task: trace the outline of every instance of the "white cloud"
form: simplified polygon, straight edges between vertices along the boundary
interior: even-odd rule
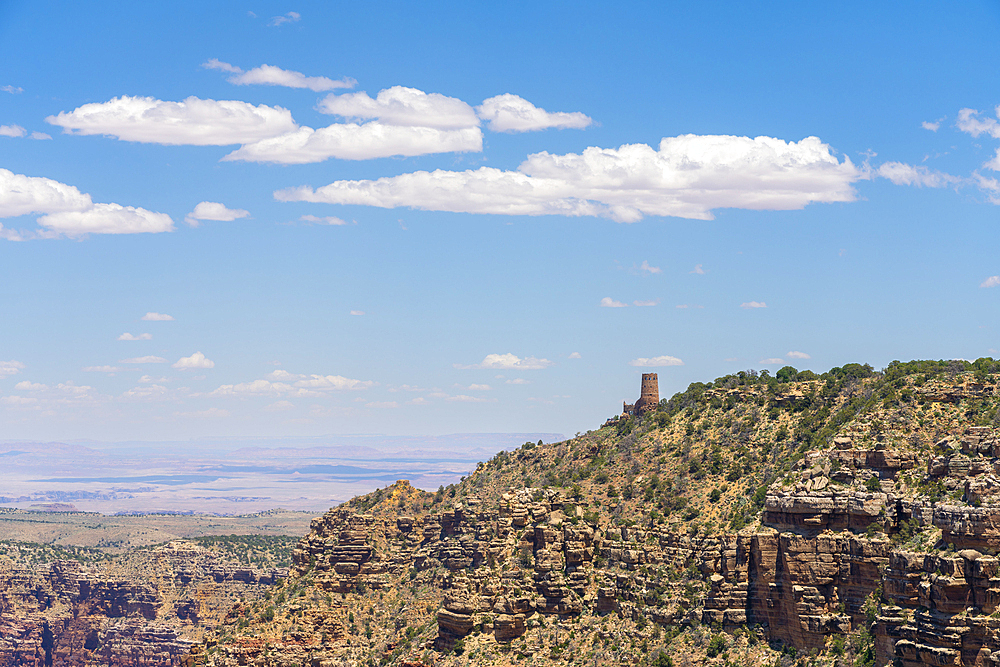
[[[969,108],[964,108],[959,111],[956,125],[960,131],[967,133],[975,138],[984,133],[994,138],[1000,139],[1000,124],[997,119],[989,118],[982,119],[979,117],[980,111]],[[995,110],[999,119],[1000,117],[1000,105]]]
[[[580,129],[588,127],[593,123],[592,119],[580,112],[559,112],[549,113],[517,95],[503,94],[485,100],[476,110],[480,118],[488,122],[489,129],[496,132],[524,132],[541,130],[551,128],[571,128]]]
[[[784,360],[780,358],[766,358],[768,359],[763,359],[758,362],[763,365],[770,365],[785,364]]]
[[[620,308],[627,307],[627,304],[613,299],[610,297],[603,297],[599,303],[600,307],[615,308]]]
[[[514,385],[526,385],[532,383],[528,380],[523,378],[513,378],[515,379],[506,380],[504,383]]]
[[[136,336],[130,333],[126,332],[119,336],[117,340],[124,341],[152,340],[152,335],[148,333],[143,333]]]
[[[555,363],[543,358],[528,357],[523,359],[509,353],[504,354],[488,354],[480,364],[470,365],[453,364],[454,368],[467,369],[486,369],[509,370],[535,370],[547,368]]]
[[[38,224],[54,232],[68,236],[78,236],[86,234],[111,234],[160,233],[174,230],[173,222],[169,215],[130,206],[124,206],[113,204],[96,204],[91,208],[81,211],[69,211],[47,214],[37,219]]]
[[[793,359],[810,359],[812,355],[799,351],[789,351],[786,356]]]
[[[375,121],[361,125],[353,123],[337,124],[316,130],[305,126],[282,135],[247,144],[225,156],[222,161],[274,162],[284,164],[301,164],[321,162],[327,159],[361,160],[397,156],[411,156],[451,152],[480,152],[482,148],[482,134],[479,128],[466,128],[454,130],[443,130],[427,127],[394,126]]]
[[[12,94],[18,94],[23,92],[23,88],[10,85],[0,86],[0,91],[6,92]]]
[[[337,375],[309,375],[296,382],[294,386],[299,387],[321,390],[360,390],[367,389],[374,385],[374,382],[347,378]]]
[[[939,121],[931,122],[927,121],[923,121],[921,124],[922,128],[931,131],[936,132],[940,128],[941,122]]]
[[[990,288],[1000,286],[1000,276],[990,276],[980,284],[980,288]]]
[[[468,387],[464,387],[457,385],[459,388],[463,388],[469,391],[489,391],[493,388],[486,384],[478,384],[472,383]]]
[[[444,400],[451,402],[487,402],[488,399],[481,397],[477,397],[466,395],[457,395],[455,396],[449,396]]]
[[[741,308],[746,309],[750,309],[767,308],[766,302],[750,301],[751,302],[745,302],[740,305]]]
[[[582,358],[580,353],[578,352],[573,352],[567,357],[570,359],[578,359]]]
[[[204,354],[199,351],[188,357],[182,357],[171,366],[174,368],[183,370],[200,369],[209,369],[214,368],[215,363],[206,358]]]
[[[24,397],[13,395],[6,396],[0,397],[0,403],[13,406],[23,406],[37,403],[38,399],[33,397]]]
[[[149,355],[147,356],[135,357],[121,360],[119,363],[132,364],[159,363],[166,363],[168,360],[162,357]]]
[[[267,25],[273,27],[280,26],[286,23],[292,23],[297,22],[301,19],[301,15],[293,10],[283,15],[271,17]]]
[[[0,361],[0,378],[15,375],[25,368],[25,365],[21,362],[13,360],[8,361]]]
[[[162,101],[151,97],[136,97],[122,96],[103,103],[86,104],[70,112],[63,112],[45,119],[51,124],[63,127],[65,133],[85,135],[110,135],[126,141],[172,145],[225,145],[250,143],[294,131],[297,127],[288,109],[231,100],[227,101],[203,100],[192,96],[181,102]]]
[[[263,410],[270,412],[285,411],[290,410],[295,408],[294,404],[286,400],[282,400],[268,405]]]
[[[273,85],[301,89],[308,89],[319,92],[343,88],[352,88],[357,84],[356,80],[349,78],[338,80],[333,80],[326,77],[308,77],[301,73],[296,71],[285,70],[278,67],[265,64],[245,72],[240,68],[214,58],[202,64],[203,68],[220,70],[234,74],[226,79],[231,83],[237,85]]]
[[[168,315],[155,312],[148,312],[143,316],[142,316],[141,320],[146,321],[174,321],[174,317]]]
[[[654,300],[634,300],[633,305],[640,307],[649,307],[658,305],[659,299]]]
[[[961,184],[965,179],[921,166],[915,166],[898,162],[888,162],[879,166],[876,173],[880,176],[889,180],[896,185],[910,185],[935,188]]]
[[[651,358],[638,358],[629,362],[629,366],[640,367],[653,367],[676,366],[685,365],[682,360],[672,356],[664,355]]]
[[[422,397],[418,397],[406,402],[407,404],[412,405],[427,405],[431,403],[428,401]]]
[[[703,269],[703,264],[697,264],[692,271],[688,272],[691,274],[703,275],[707,272]]]
[[[366,314],[365,311],[357,310],[351,310],[349,315],[356,316],[362,316]]]
[[[23,381],[16,384],[14,388],[19,391],[42,391],[48,389],[47,385],[40,383],[33,383],[29,381]]]
[[[26,132],[22,126],[16,125],[0,125],[0,136],[13,137],[24,137]]]
[[[674,307],[680,309],[701,309],[705,307],[701,305],[683,304],[679,304]]]
[[[34,131],[29,135],[29,139],[36,140],[50,140],[52,139],[51,135],[40,132]]]
[[[300,216],[301,221],[309,222],[317,224],[322,224],[336,226],[341,226],[349,224],[344,220],[334,216],[330,216],[320,217],[309,214]]]
[[[143,383],[162,383],[169,382],[169,378],[163,377],[158,378],[154,378],[149,375],[144,375],[139,378],[138,382]]]
[[[185,217],[185,222],[193,227],[198,227],[201,221],[207,220],[214,221],[231,221],[250,216],[249,211],[241,209],[228,209],[225,205],[215,202],[204,201],[197,204],[192,212]]]
[[[317,111],[359,121],[378,120],[382,125],[433,128],[443,130],[451,130],[479,127],[479,121],[473,108],[462,100],[435,93],[427,93],[417,89],[400,86],[395,86],[379,92],[374,100],[365,92],[328,96],[318,103]]]
[[[115,373],[126,371],[137,370],[136,369],[107,365],[103,365],[101,366],[93,366],[83,367],[81,371],[88,372]]]
[[[82,193],[75,187],[48,178],[25,176],[0,168],[0,217],[14,217],[31,213],[53,213],[85,210],[94,206],[90,195]]]
[[[705,136],[687,135],[662,139],[658,150],[643,144],[624,145],[616,149],[587,148],[582,154],[553,155],[545,152],[531,155],[515,172],[488,167],[460,172],[439,170],[415,172],[376,180],[338,181],[315,190],[306,185],[274,192],[276,200],[376,206],[384,208],[407,207],[425,210],[512,215],[602,216],[621,222],[636,222],[646,215],[712,219],[712,209],[795,210],[814,202],[847,202],[856,199],[852,183],[865,175],[847,159],[840,163],[829,147],[813,136],[794,143],[768,137]]]
[[[179,417],[196,418],[226,418],[230,416],[230,411],[213,407],[205,410],[186,412],[175,412],[174,415]]]
[[[645,273],[654,274],[658,274],[662,273],[662,269],[658,267],[652,266],[647,261],[645,259],[639,267],[639,270]]]

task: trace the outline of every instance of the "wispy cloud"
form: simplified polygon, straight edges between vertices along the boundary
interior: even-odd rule
[[[518,385],[526,385],[531,383],[530,380],[523,378],[514,378],[505,381],[505,384]]]
[[[600,302],[600,307],[613,308],[620,308],[627,307],[627,304],[620,301],[615,300],[610,297],[603,297]]]
[[[654,300],[634,300],[633,305],[640,307],[648,307],[655,306],[659,304],[659,299]]]
[[[533,357],[521,358],[511,353],[504,354],[488,354],[483,361],[478,364],[469,365],[453,364],[454,368],[465,369],[484,369],[507,370],[537,370],[546,368],[553,365],[553,362],[546,359]]]
[[[692,274],[703,275],[707,272],[703,269],[703,264],[698,264],[694,267],[695,268],[688,273]]]
[[[812,355],[799,351],[789,351],[786,356],[793,359],[810,359]]]
[[[127,332],[120,335],[116,340],[123,341],[130,341],[151,340],[153,336],[149,333],[143,333],[138,335],[134,335]]]
[[[366,314],[365,311],[357,310],[351,310],[349,315],[356,316],[362,316]]]
[[[167,359],[159,356],[148,355],[146,356],[134,357],[120,360],[119,363],[130,364],[165,363],[167,363]]]
[[[0,125],[0,136],[13,137],[24,137],[26,132],[24,127],[17,125]]]
[[[639,270],[644,273],[651,274],[658,274],[662,273],[662,268],[650,265],[647,260],[643,260],[642,264],[639,266]]]
[[[888,162],[879,166],[876,172],[880,176],[889,180],[896,185],[908,185],[920,187],[939,188],[963,184],[968,180],[921,166],[915,166],[898,162]]]
[[[682,360],[672,356],[665,355],[649,358],[636,358],[629,362],[629,365],[635,367],[654,367],[677,366],[685,365]]]
[[[990,276],[979,285],[980,288],[990,288],[1000,286],[1000,275],[996,275],[994,276]]]
[[[582,358],[581,354],[578,352],[573,352],[567,357],[570,359],[578,359]]]
[[[516,133],[556,128],[562,129],[569,128],[581,129],[589,126],[594,122],[591,118],[580,112],[549,112],[516,95],[510,94],[503,94],[485,100],[476,110],[479,117],[488,122],[489,129],[495,132],[503,132]]]
[[[23,92],[23,88],[10,85],[0,86],[0,91],[6,92],[12,94],[19,94]]]
[[[26,367],[22,362],[11,360],[9,361],[0,361],[0,377],[5,377],[17,374]]]
[[[767,358],[759,361],[760,364],[765,365],[770,365],[785,364],[784,360],[780,358]]]
[[[328,216],[320,217],[310,214],[300,216],[300,220],[316,224],[320,224],[336,226],[341,226],[349,224],[343,219],[333,216]]]
[[[944,119],[943,118],[935,121],[924,121],[920,124],[922,128],[933,132],[937,132],[940,127],[941,123]]]
[[[267,24],[272,27],[280,26],[284,24],[297,22],[301,20],[301,15],[293,10],[283,15],[272,17]]]
[[[766,302],[750,301],[751,302],[745,302],[740,305],[741,308],[746,309],[750,309],[767,308]]]
[[[169,315],[155,312],[147,312],[143,317],[142,315],[141,320],[146,321],[174,321],[175,318]]]
[[[286,70],[278,67],[265,64],[247,71],[228,63],[213,58],[202,64],[202,68],[219,70],[232,74],[227,80],[231,83],[237,85],[273,85],[301,89],[309,89],[316,92],[320,92],[344,88],[353,88],[357,82],[352,78],[346,77],[339,80],[334,80],[324,76],[310,77],[296,71]]]

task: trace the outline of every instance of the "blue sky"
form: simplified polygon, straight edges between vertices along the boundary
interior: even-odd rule
[[[999,3],[935,3],[607,3],[213,3],[78,5],[0,1],[0,324],[0,431],[9,439],[166,439],[211,436],[577,431],[593,428],[638,396],[640,372],[658,372],[662,396],[732,371],[793,366],[820,371],[855,360],[882,366],[894,359],[999,357],[997,223],[1000,218]]]

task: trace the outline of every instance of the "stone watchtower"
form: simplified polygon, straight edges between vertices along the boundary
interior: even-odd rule
[[[640,415],[649,411],[655,410],[659,402],[658,383],[657,373],[648,373],[642,375],[640,398],[633,404],[623,403],[623,415]]]

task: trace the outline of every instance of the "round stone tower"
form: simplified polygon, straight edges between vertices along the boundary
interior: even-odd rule
[[[635,404],[635,411],[638,414],[655,409],[659,402],[658,381],[656,373],[642,374],[641,389],[641,395],[639,399]]]

